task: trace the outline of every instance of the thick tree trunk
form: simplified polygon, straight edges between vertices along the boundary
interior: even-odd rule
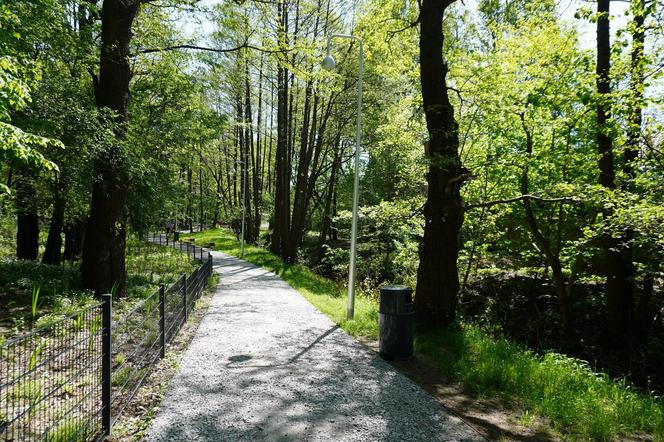
[[[85,234],[87,225],[85,220],[79,220],[65,225],[64,229],[65,237],[64,244],[63,259],[70,261],[70,262],[80,258],[83,250],[83,246],[85,238]]]
[[[36,200],[36,193],[34,185],[35,176],[31,173],[21,171],[15,183],[16,189],[17,225],[16,250],[16,255],[18,259],[25,260],[37,260],[39,243],[39,219]]]
[[[65,204],[61,191],[56,189],[54,193],[54,197],[53,210],[51,218],[48,236],[42,261],[44,263],[54,265],[60,264],[62,256],[62,231],[64,222]]]
[[[606,277],[606,287],[608,322],[608,334],[612,344],[618,344],[624,342],[630,334],[633,305],[634,284],[633,279],[633,266],[631,262],[631,253],[626,253],[623,243],[627,238],[617,238],[611,235],[605,235],[602,239],[604,251],[604,270]],[[611,92],[610,79],[610,59],[611,55],[609,14],[610,0],[598,0],[597,41],[597,57],[596,76],[597,90],[599,95],[597,107],[597,141],[599,157],[599,183],[604,187],[610,189],[616,189],[615,176],[615,169],[612,139],[608,132],[608,123],[611,117],[610,112],[610,96]],[[613,216],[612,210],[608,209],[603,213],[606,218]]]
[[[109,109],[115,113],[117,145],[110,148],[95,161],[95,181],[93,187],[91,207],[81,269],[83,287],[93,290],[99,295],[110,292],[113,287],[119,296],[125,295],[126,289],[125,258],[126,231],[125,226],[125,208],[128,186],[126,160],[121,144],[124,139],[126,122],[128,118],[130,72],[129,57],[129,44],[132,34],[131,27],[138,11],[138,2],[134,0],[104,0],[101,13],[101,51],[99,76],[95,89],[96,104],[99,109]]]
[[[423,101],[429,138],[429,158],[427,199],[424,208],[424,235],[419,248],[420,261],[417,275],[416,302],[416,318],[418,322],[435,327],[447,326],[454,322],[459,288],[457,261],[459,249],[459,233],[463,219],[462,204],[460,188],[467,175],[467,170],[463,168],[459,155],[458,125],[455,120],[453,109],[448,97],[446,82],[447,66],[443,59],[443,13],[453,0],[422,0],[420,15],[420,69]]]

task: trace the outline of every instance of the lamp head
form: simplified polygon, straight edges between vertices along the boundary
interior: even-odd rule
[[[328,54],[322,61],[321,65],[322,65],[323,69],[330,71],[336,68],[336,63],[334,59],[331,55]]]

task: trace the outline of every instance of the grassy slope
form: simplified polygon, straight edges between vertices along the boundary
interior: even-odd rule
[[[516,402],[527,411],[537,413],[550,419],[555,429],[569,439],[592,440],[616,440],[627,434],[644,432],[654,436],[655,440],[664,441],[664,402],[659,398],[638,394],[624,382],[611,380],[607,376],[595,373],[582,362],[551,353],[540,356],[504,339],[492,337],[475,326],[465,324],[455,331],[419,332],[415,343],[418,350],[431,356],[440,363],[441,369],[449,379],[460,382],[468,389],[477,395],[497,395]],[[345,291],[335,283],[317,275],[302,265],[286,264],[262,248],[246,246],[244,258],[279,275],[314,305],[352,335],[377,338],[377,304],[365,298],[358,298],[356,304],[356,316],[354,320],[345,320],[346,300]],[[195,238],[197,243],[216,243],[213,248],[239,257],[241,247],[230,231],[218,229],[185,236]]]

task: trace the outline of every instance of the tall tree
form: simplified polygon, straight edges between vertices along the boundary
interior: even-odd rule
[[[110,110],[115,124],[116,143],[103,150],[95,161],[95,173],[96,179],[93,186],[90,214],[82,260],[81,275],[83,286],[100,294],[109,292],[114,286],[120,296],[126,292],[125,267],[125,242],[126,238],[125,209],[128,187],[128,175],[123,143],[125,137],[130,98],[129,87],[131,76],[129,60],[130,53],[129,46],[132,35],[132,26],[140,5],[140,0],[104,0],[101,13],[101,51],[98,76],[95,80],[95,95],[97,107],[101,110]]]
[[[278,67],[277,90],[277,136],[275,165],[275,202],[273,226],[273,230],[271,238],[270,249],[274,254],[281,256],[285,250],[287,244],[290,224],[290,189],[291,171],[288,145],[289,131],[289,125],[288,121],[289,109],[288,101],[289,95],[289,71],[281,61]],[[280,19],[278,35],[279,45],[284,51],[288,44],[288,2],[282,0],[278,5],[278,12]]]
[[[597,143],[599,158],[599,182],[601,186],[611,190],[616,189],[615,158],[613,147],[613,141],[609,125],[611,118],[611,81],[610,77],[611,63],[610,20],[610,0],[598,0],[597,9],[597,42],[596,85],[598,96],[597,109]],[[633,308],[633,265],[631,261],[631,255],[623,242],[627,239],[606,233],[602,239],[604,254],[604,270],[606,277],[606,287],[608,322],[608,333],[613,343],[623,342],[630,332],[630,325]],[[614,214],[610,209],[606,209],[602,212],[605,218],[609,218]]]
[[[468,176],[468,172],[462,165],[459,155],[459,140],[458,127],[447,91],[446,77],[448,70],[443,54],[444,35],[443,28],[444,12],[455,0],[422,0],[420,15],[420,75],[423,103],[429,140],[427,144],[429,159],[427,178],[428,185],[426,202],[424,206],[424,235],[420,243],[416,293],[416,318],[419,322],[432,326],[447,326],[454,320],[459,288],[457,261],[459,249],[459,233],[463,220],[462,201],[460,193],[461,186]]]

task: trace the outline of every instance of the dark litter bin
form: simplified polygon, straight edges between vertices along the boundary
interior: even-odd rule
[[[176,231],[175,230],[173,234],[174,236],[174,241],[179,241],[179,238],[180,232]]]
[[[379,352],[381,357],[386,360],[398,360],[413,358],[413,331],[414,305],[412,301],[412,289],[404,286],[387,286],[380,289],[379,322]]]

